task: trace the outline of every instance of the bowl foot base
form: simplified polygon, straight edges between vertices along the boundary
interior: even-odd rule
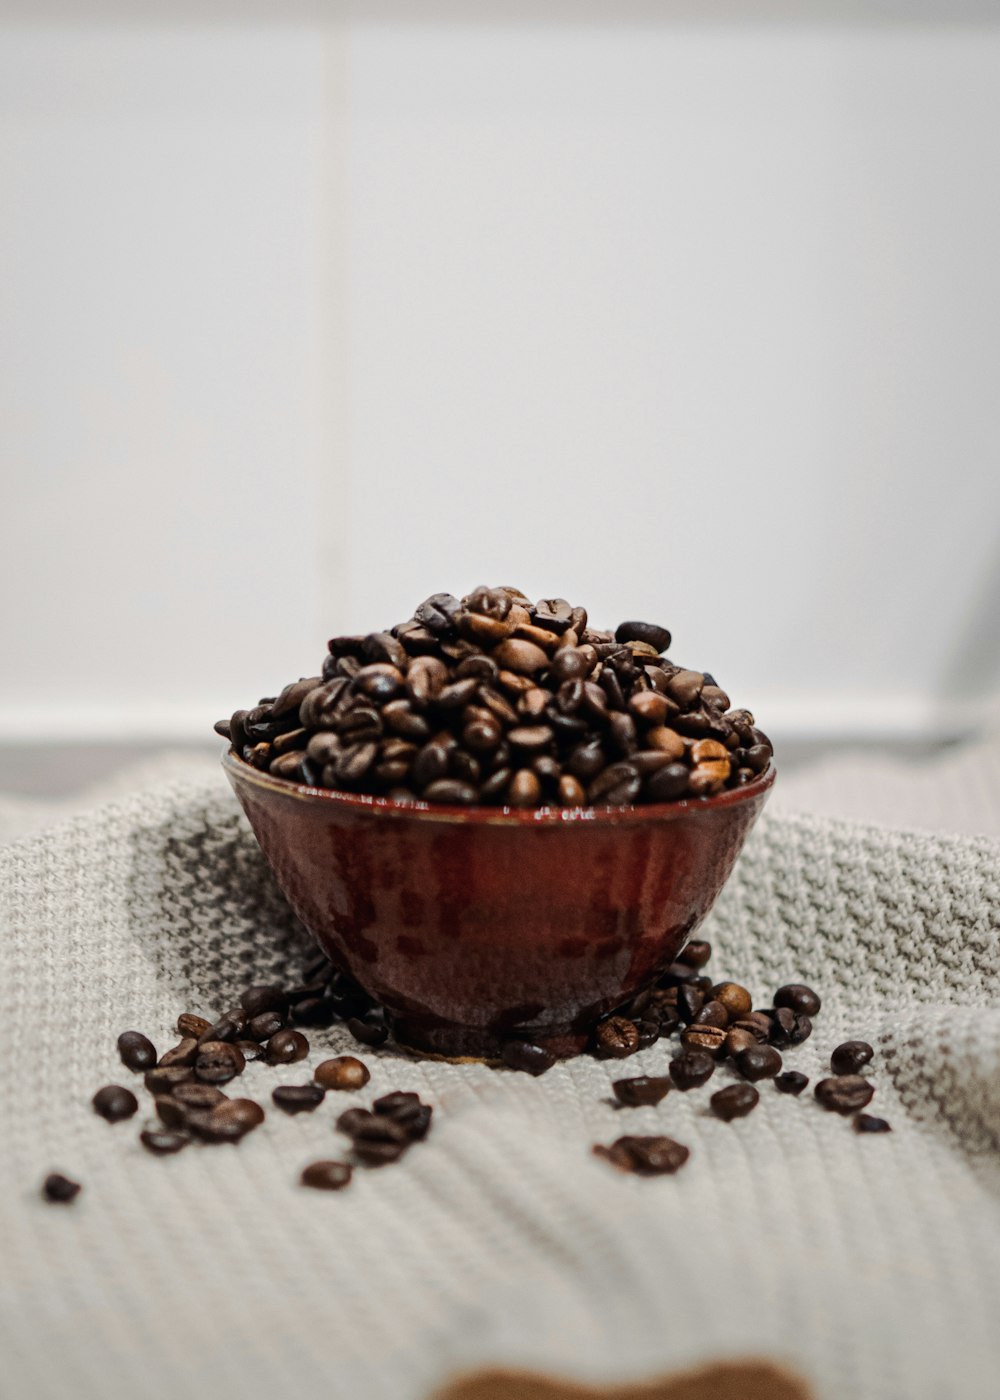
[[[483,1028],[452,1025],[428,1025],[417,1020],[401,1016],[393,1020],[394,1040],[405,1050],[426,1057],[460,1063],[471,1062],[502,1063],[501,1053],[504,1041],[521,1038],[544,1047],[558,1059],[576,1056],[586,1049],[588,1038],[586,1033],[559,1029],[501,1037]]]

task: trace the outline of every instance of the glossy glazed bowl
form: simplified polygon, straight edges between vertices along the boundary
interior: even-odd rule
[[[562,1056],[582,1051],[594,1021],[656,980],[709,912],[775,782],[773,767],[751,784],[707,798],[627,808],[528,809],[464,808],[407,803],[298,785],[254,769],[231,751],[222,759],[226,772],[282,891],[324,951],[389,1011],[397,1041],[419,1051],[450,1057],[496,1058],[505,1039],[527,1038]]]

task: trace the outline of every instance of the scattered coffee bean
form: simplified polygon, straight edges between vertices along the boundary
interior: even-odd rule
[[[692,980],[684,983],[678,988],[676,1005],[678,1015],[683,1023],[692,1023],[705,1004],[705,994],[701,987]]]
[[[135,1095],[129,1090],[120,1086],[110,1085],[96,1091],[92,1101],[94,1111],[111,1123],[117,1122],[131,1117],[137,1112],[139,1105]]]
[[[873,1047],[865,1041],[853,1040],[839,1045],[831,1054],[830,1063],[835,1075],[855,1075],[872,1060],[874,1053]]]
[[[241,1039],[231,1043],[243,1055],[245,1063],[250,1063],[265,1058],[265,1052],[264,1048],[259,1042]]]
[[[177,1030],[183,1039],[193,1039],[197,1041],[211,1026],[211,1022],[200,1016],[187,1012],[181,1014],[178,1018],[176,1025]]]
[[[429,1130],[433,1112],[431,1105],[423,1104],[416,1093],[395,1091],[375,1100],[372,1107],[375,1114],[390,1118],[396,1125],[402,1128],[411,1141],[423,1140]]]
[[[734,982],[723,982],[715,986],[712,991],[712,998],[723,1005],[728,1013],[730,1021],[735,1021],[751,1012],[752,1008],[752,998],[746,988]]]
[[[294,1063],[306,1057],[309,1052],[309,1042],[301,1032],[290,1030],[280,1030],[267,1042],[266,1057],[269,1063],[274,1065]]]
[[[715,1069],[715,1058],[701,1049],[690,1049],[670,1061],[669,1066],[670,1077],[677,1089],[684,1091],[699,1087],[710,1079]]]
[[[640,1033],[635,1022],[624,1016],[618,1015],[609,1017],[599,1022],[594,1029],[594,1054],[600,1058],[625,1058],[636,1052],[640,1044]]]
[[[209,1041],[201,1045],[194,1063],[194,1075],[200,1082],[218,1085],[228,1082],[241,1073],[245,1067],[244,1057],[235,1045],[218,1041]]]
[[[697,969],[706,965],[710,960],[712,952],[711,943],[701,940],[691,940],[677,956],[677,961]]]
[[[815,1087],[815,1096],[824,1108],[844,1114],[854,1113],[866,1106],[874,1096],[874,1086],[861,1076],[851,1074],[820,1080]]]
[[[631,1107],[659,1104],[673,1086],[669,1077],[653,1077],[644,1075],[614,1081],[611,1087],[620,1104]]]
[[[882,1118],[864,1113],[859,1113],[854,1120],[854,1130],[859,1133],[884,1133],[892,1131],[891,1126],[888,1121]]]
[[[619,1138],[609,1147],[598,1145],[593,1150],[595,1154],[609,1161],[620,1170],[643,1175],[674,1174],[690,1157],[690,1149],[666,1136],[636,1136],[628,1135]]]
[[[797,1096],[807,1087],[809,1080],[805,1074],[795,1070],[782,1072],[775,1077],[774,1082],[776,1088],[783,1093]]]
[[[524,1040],[513,1040],[504,1043],[501,1049],[501,1060],[509,1069],[525,1072],[534,1076],[542,1075],[555,1064],[555,1057],[542,1046]]]
[[[718,1117],[728,1122],[747,1115],[759,1104],[759,1092],[750,1084],[734,1083],[713,1093],[709,1101],[712,1112]]]
[[[139,1133],[140,1141],[146,1149],[156,1155],[167,1155],[177,1153],[189,1144],[192,1139],[184,1132],[169,1130],[153,1127],[144,1129]]]
[[[774,997],[774,1007],[786,1008],[797,1014],[803,1014],[813,1018],[821,1008],[821,1001],[818,995],[809,987],[803,984],[788,984],[778,989]]]
[[[347,1027],[356,1040],[369,1047],[376,1048],[384,1044],[388,1038],[389,1033],[388,1026],[380,1020],[368,1020],[357,1017],[350,1017],[346,1023]]]
[[[688,1048],[703,1051],[716,1058],[721,1056],[725,1048],[727,1032],[719,1027],[708,1025],[691,1025],[686,1028],[681,1037],[682,1044]]]
[[[193,1069],[186,1067],[178,1066],[176,1067],[157,1067],[148,1071],[144,1077],[144,1085],[149,1092],[155,1095],[169,1094],[173,1092],[174,1088],[182,1083],[193,1080],[194,1076]]]
[[[693,1019],[691,1024],[697,1026],[711,1026],[715,1028],[724,1030],[729,1026],[730,1016],[722,1002],[717,1000],[711,1000],[704,1003]]]
[[[158,1061],[158,1065],[163,1068],[175,1066],[181,1066],[188,1067],[193,1066],[198,1052],[198,1040],[193,1037],[184,1039],[177,1045],[165,1052]]]
[[[736,1065],[743,1077],[753,1082],[776,1076],[782,1069],[782,1057],[773,1047],[766,1045],[756,1045],[745,1049],[736,1057]]]
[[[272,1099],[276,1106],[289,1113],[311,1112],[322,1103],[326,1092],[318,1083],[293,1086],[280,1086],[273,1089]]]
[[[151,1069],[157,1063],[157,1053],[151,1041],[139,1031],[127,1031],[119,1035],[117,1044],[121,1060],[125,1067],[137,1072]]]
[[[206,1111],[191,1110],[187,1115],[186,1126],[192,1134],[205,1142],[212,1143],[237,1142],[264,1121],[265,1115],[259,1104],[250,1099],[240,1098],[225,1100]]]
[[[348,1164],[333,1160],[325,1160],[312,1163],[303,1169],[299,1180],[303,1186],[323,1190],[341,1190],[349,1184],[352,1176],[352,1167]]]
[[[75,1199],[82,1189],[80,1184],[59,1173],[51,1173],[44,1180],[41,1192],[43,1198],[50,1203],[68,1204]]]
[[[268,1010],[252,1017],[248,1020],[245,1030],[248,1037],[257,1043],[269,1040],[284,1028],[284,1018],[281,1013],[273,1010]]]
[[[362,1062],[353,1056],[340,1056],[323,1061],[314,1070],[314,1081],[326,1090],[356,1090],[365,1086],[370,1080],[370,1072]]]

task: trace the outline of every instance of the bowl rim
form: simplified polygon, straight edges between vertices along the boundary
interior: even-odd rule
[[[752,782],[709,796],[680,799],[674,802],[616,807],[609,806],[571,807],[545,806],[525,809],[479,805],[461,806],[422,802],[400,802],[386,797],[341,791],[292,782],[251,766],[230,748],[223,753],[221,762],[232,782],[244,782],[263,790],[308,803],[331,803],[334,810],[374,813],[393,818],[436,822],[516,826],[560,826],[577,823],[600,825],[662,822],[739,805],[767,793],[774,784],[776,773],[773,757],[766,770]]]

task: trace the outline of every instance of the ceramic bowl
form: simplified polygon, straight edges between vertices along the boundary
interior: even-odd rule
[[[297,785],[257,770],[229,751],[223,766],[277,880],[296,913],[334,963],[349,972],[390,1013],[397,1041],[419,1051],[451,1058],[496,1058],[505,1039],[528,1038],[562,1057],[584,1049],[593,1021],[656,980],[708,914],[775,782],[774,765],[753,783],[706,798],[626,808],[535,809],[463,808],[400,802]]]

